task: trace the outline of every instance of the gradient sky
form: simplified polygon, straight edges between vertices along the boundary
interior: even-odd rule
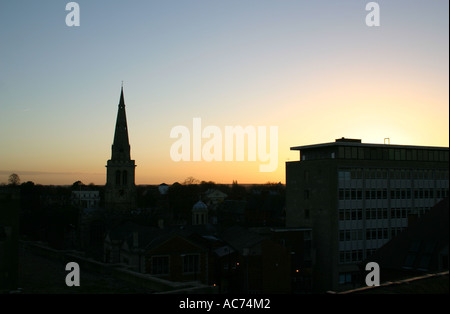
[[[181,182],[190,175],[200,180],[230,183],[234,180],[243,183],[285,182],[285,161],[298,159],[298,152],[291,151],[289,147],[333,141],[339,137],[359,138],[366,143],[381,143],[389,136],[391,144],[449,146],[449,2],[445,0],[424,1],[377,1],[380,7],[380,27],[368,27],[365,23],[367,1],[355,0],[311,1],[289,0],[164,0],[158,1],[80,0],[80,27],[68,27],[65,23],[67,1],[1,0],[0,5],[0,182],[6,182],[10,173],[16,172],[23,182],[30,180],[40,184],[71,184],[78,180],[88,183],[106,184],[106,162],[110,157],[121,84],[123,80],[132,158],[136,160],[136,184],[153,184]],[[279,126],[278,167],[275,172],[259,172],[260,162],[174,162],[170,157],[170,147],[176,140],[170,138],[170,129],[181,124],[192,130],[193,117],[201,117],[203,126],[214,125],[224,130],[225,126]]]

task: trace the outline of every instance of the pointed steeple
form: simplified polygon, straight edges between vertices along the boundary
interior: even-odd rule
[[[122,86],[116,122],[114,138],[112,148],[112,153],[111,160],[118,160],[127,161],[131,159],[130,152],[130,146],[129,142],[127,124],[125,108],[125,103],[123,93],[123,86]]]
[[[118,109],[114,137],[112,147],[111,159],[107,161],[107,174],[105,190],[105,207],[108,209],[131,210],[136,207],[135,165],[135,161],[131,159],[125,108],[125,104],[122,85]]]
[[[122,84],[121,91],[120,99],[119,103],[119,107],[125,107],[125,105],[123,93],[123,86]]]

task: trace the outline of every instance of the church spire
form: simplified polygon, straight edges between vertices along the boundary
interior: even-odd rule
[[[120,99],[118,109],[114,138],[112,148],[112,153],[111,160],[120,160],[127,161],[131,159],[130,152],[130,146],[129,142],[127,124],[125,108],[125,104],[123,92],[123,87],[122,85]]]
[[[109,209],[117,209],[130,210],[136,207],[135,165],[135,161],[131,159],[127,125],[123,88],[122,84],[117,114],[114,138],[111,150],[112,150],[111,159],[107,161],[107,174],[105,190],[105,207]]]
[[[119,107],[125,107],[125,105],[123,93],[123,83],[122,81],[121,92],[119,104]]]

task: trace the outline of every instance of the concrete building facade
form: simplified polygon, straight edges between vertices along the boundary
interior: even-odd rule
[[[340,138],[336,142],[294,147],[290,149],[300,151],[300,161],[286,162],[286,227],[310,227],[313,232],[313,247],[315,254],[313,282],[315,291],[340,290],[347,289],[359,282],[359,272],[358,263],[366,259],[380,247],[408,226],[408,218],[412,215],[420,216],[448,194],[448,148],[438,147],[374,144],[364,144],[359,140]]]

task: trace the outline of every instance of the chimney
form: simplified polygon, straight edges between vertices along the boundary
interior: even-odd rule
[[[343,137],[339,139],[335,139],[335,142],[339,142],[354,143],[361,143],[361,139],[352,139]]]

